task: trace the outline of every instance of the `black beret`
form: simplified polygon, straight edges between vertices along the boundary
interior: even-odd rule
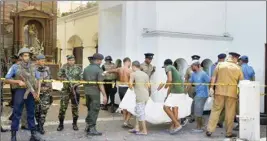
[[[109,60],[112,61],[112,57],[111,56],[107,56],[106,55],[105,60]]]

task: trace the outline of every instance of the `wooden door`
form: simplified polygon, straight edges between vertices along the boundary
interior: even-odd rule
[[[77,65],[82,66],[83,62],[83,47],[74,47],[73,52],[74,57],[75,55],[75,61]]]

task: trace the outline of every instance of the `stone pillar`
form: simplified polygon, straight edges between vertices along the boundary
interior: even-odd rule
[[[239,135],[241,139],[246,139],[250,141],[259,141],[260,139],[260,82],[256,81],[255,81],[244,80],[239,83],[240,94],[239,95],[239,118],[240,126]]]

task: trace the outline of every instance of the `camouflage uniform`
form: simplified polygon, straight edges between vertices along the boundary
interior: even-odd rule
[[[35,111],[35,117],[38,124],[37,128],[39,128],[39,131],[41,132],[45,131],[43,129],[43,125],[44,125],[47,113],[47,112],[49,108],[52,103],[52,98],[51,94],[52,86],[51,82],[42,82],[41,85],[40,96],[40,100],[37,104],[36,102]],[[51,75],[49,67],[45,66],[44,67],[40,66],[37,66],[37,69],[40,74],[40,78],[44,80],[48,80],[51,79]]]
[[[63,129],[63,124],[65,116],[66,111],[68,107],[69,101],[70,100],[71,100],[71,104],[73,120],[73,125],[77,125],[77,121],[79,116],[79,109],[78,109],[80,98],[79,91],[77,87],[76,90],[76,98],[77,98],[75,101],[75,96],[71,90],[71,84],[69,83],[65,83],[64,82],[63,87],[61,94],[61,97],[59,113],[58,117],[60,122],[61,128],[62,126],[61,130],[58,129],[58,131],[60,131]],[[81,80],[82,76],[82,70],[79,66],[75,65],[71,66],[67,64],[64,64],[60,69],[58,75],[58,77],[60,77],[66,80],[73,81]],[[76,103],[76,101],[77,100],[78,103]]]
[[[112,84],[106,84],[104,85],[107,97],[107,104],[110,96],[110,99],[112,107],[112,112],[116,112],[114,111],[115,97],[116,92],[117,94],[117,89],[115,86],[113,89]],[[114,73],[107,73],[104,78],[104,82],[115,82],[117,77],[118,76]],[[114,69],[116,69],[116,65],[114,63],[110,62],[106,62],[106,64],[105,62],[103,66],[102,64],[102,70],[104,71],[108,71]],[[105,105],[104,110],[107,110],[107,108]]]
[[[155,71],[155,66],[152,66],[152,64],[148,64],[145,62],[143,62],[140,66],[141,71],[145,72],[149,77],[149,79],[150,79],[152,75]],[[148,59],[152,60],[154,55],[153,53],[146,53],[144,54],[146,59]],[[149,88],[149,93],[151,96],[151,88]]]

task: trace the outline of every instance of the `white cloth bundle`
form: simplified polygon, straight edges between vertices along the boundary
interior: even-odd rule
[[[204,111],[208,111],[211,110],[213,103],[213,97],[209,97],[206,102],[204,107]]]
[[[153,124],[160,124],[168,122],[172,121],[171,120],[168,116],[163,109],[164,104],[164,100],[167,94],[167,90],[166,89],[162,89],[162,90],[154,92],[153,95],[159,95],[156,100],[161,102],[154,102],[150,97],[149,100],[147,102],[145,110],[146,114],[146,121]],[[127,109],[126,110],[134,115],[136,115],[135,110],[136,100],[136,96],[133,90],[129,89],[128,89],[124,97],[119,106],[119,111],[123,109]],[[192,99],[187,95],[185,95],[184,99],[183,106],[179,107],[178,118],[183,118],[191,114],[191,109]]]

